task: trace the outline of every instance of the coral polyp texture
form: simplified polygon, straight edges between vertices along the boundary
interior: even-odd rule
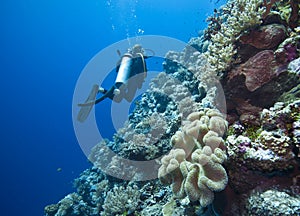
[[[229,0],[224,6],[214,12],[213,16],[208,18],[209,24],[203,35],[191,39],[183,50],[167,52],[163,67],[163,71],[150,81],[149,88],[135,103],[135,107],[124,126],[115,133],[112,140],[103,140],[92,149],[89,159],[93,164],[91,168],[86,170],[75,181],[76,192],[69,194],[56,204],[45,206],[45,216],[80,215],[139,215],[143,216],[198,215],[273,215],[300,215],[300,46],[300,26],[299,1],[283,0]],[[155,177],[145,182],[145,166],[137,167],[127,164],[126,160],[153,162],[151,169]]]
[[[182,131],[179,131],[170,139],[175,149],[172,149],[169,154],[163,157],[161,161],[162,165],[157,173],[162,183],[171,184],[173,192],[177,198],[184,198],[186,195],[192,201],[200,200],[201,206],[205,207],[213,202],[214,196],[214,191],[220,191],[224,189],[228,180],[226,172],[222,164],[226,159],[226,153],[221,149],[224,149],[224,141],[222,138],[227,129],[227,122],[222,118],[222,114],[216,110],[209,109],[204,111],[191,113],[187,118],[188,121],[183,126]]]

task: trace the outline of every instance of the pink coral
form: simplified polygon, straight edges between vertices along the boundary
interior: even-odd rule
[[[278,74],[278,70],[279,66],[276,62],[274,56],[274,52],[271,50],[265,50],[260,52],[251,58],[245,63],[241,65],[234,70],[229,74],[230,78],[231,79],[232,79],[236,76],[240,75],[244,75],[246,78],[245,84],[248,90],[252,92],[254,91],[263,85],[267,83]]]
[[[240,41],[244,44],[248,44],[253,46],[259,49],[271,49],[277,47],[286,37],[286,30],[284,26],[283,25],[275,24],[269,24],[271,25],[262,26],[259,28],[250,32],[249,34],[241,36]]]

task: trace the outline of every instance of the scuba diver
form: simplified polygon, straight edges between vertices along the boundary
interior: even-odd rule
[[[114,85],[108,90],[105,89],[96,84],[93,87],[86,101],[82,104],[77,105],[81,107],[77,117],[78,121],[83,122],[86,120],[90,112],[94,105],[108,98],[116,102],[120,102],[124,98],[130,103],[134,97],[137,90],[141,88],[144,81],[147,75],[147,69],[145,59],[153,56],[146,56],[144,50],[140,44],[136,44],[124,54],[118,62],[116,69],[117,75]],[[103,95],[96,100],[96,96],[100,93]],[[118,49],[118,53],[120,56],[120,52]]]

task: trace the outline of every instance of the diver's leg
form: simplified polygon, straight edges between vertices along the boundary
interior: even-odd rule
[[[121,102],[122,99],[124,98],[126,89],[126,85],[124,84],[122,84],[122,85],[115,89],[114,93],[111,98],[113,101],[118,103]]]
[[[137,90],[137,84],[135,78],[133,78],[129,80],[128,83],[126,91],[124,91],[124,98],[129,102],[131,102],[133,99]]]

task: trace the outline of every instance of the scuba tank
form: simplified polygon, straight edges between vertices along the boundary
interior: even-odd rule
[[[121,60],[120,65],[117,69],[117,76],[115,82],[116,87],[121,84],[126,84],[129,78],[131,77],[132,73],[133,57],[131,54],[127,53],[126,53],[122,56]]]

